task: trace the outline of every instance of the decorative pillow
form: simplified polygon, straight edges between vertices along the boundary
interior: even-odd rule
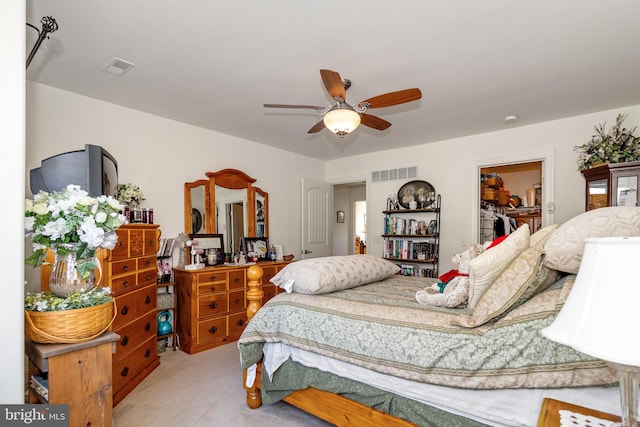
[[[553,269],[573,274],[577,273],[580,265],[584,248],[584,239],[588,237],[607,237],[640,236],[640,207],[618,206],[620,207],[608,207],[591,210],[577,216],[565,222],[552,232],[545,245],[545,265]]]
[[[558,228],[558,224],[554,224],[543,228],[539,230],[530,236],[530,241],[529,245],[530,247],[540,243],[541,242],[544,244],[549,238],[551,233]]]
[[[271,282],[284,289],[288,292],[294,292],[308,294],[322,294],[350,288],[382,280],[398,273],[400,268],[393,263],[373,255],[350,255],[346,256],[336,256],[324,257],[302,260],[288,265],[272,278]]]
[[[459,317],[455,323],[461,326],[470,327],[479,326],[501,315],[523,303],[539,292],[555,282],[559,276],[558,272],[543,266],[545,238],[537,240],[536,244],[525,249],[498,277],[494,282],[489,285],[480,296],[470,315]]]
[[[476,304],[488,285],[492,283],[497,276],[523,251],[529,246],[530,233],[528,224],[524,224],[511,234],[503,241],[498,245],[486,251],[471,261],[471,268],[470,275],[471,285],[469,293],[469,302],[468,307],[472,309]]]

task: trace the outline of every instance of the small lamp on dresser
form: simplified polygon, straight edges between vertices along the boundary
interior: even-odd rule
[[[622,427],[637,427],[638,407],[638,387],[640,383],[640,338],[638,316],[640,309],[640,237],[585,238],[585,247],[581,264],[573,287],[563,307],[552,324],[541,331],[549,339],[568,346],[578,351],[606,361],[617,370],[621,393]]]

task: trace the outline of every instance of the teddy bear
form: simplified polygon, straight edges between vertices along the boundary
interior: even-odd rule
[[[484,246],[479,244],[473,244],[467,250],[452,257],[452,262],[457,268],[446,273],[439,277],[440,281],[416,293],[415,299],[419,304],[432,306],[447,307],[452,308],[466,305],[469,293],[470,281],[469,275],[470,271],[471,260],[485,251]]]

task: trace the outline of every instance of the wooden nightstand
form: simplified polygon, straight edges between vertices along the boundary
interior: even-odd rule
[[[576,405],[548,398],[545,398],[543,402],[538,422],[537,427],[560,427],[560,410],[566,410],[584,415],[590,416],[609,421],[621,421],[620,417],[615,415],[610,414],[590,409]]]

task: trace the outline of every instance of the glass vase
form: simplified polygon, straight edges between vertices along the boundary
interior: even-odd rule
[[[62,244],[64,245],[55,246],[51,248],[54,252],[55,256],[49,280],[49,285],[51,292],[58,296],[65,298],[71,293],[78,290],[87,291],[95,287],[95,275],[92,270],[87,278],[82,278],[76,267],[83,260],[78,260],[76,254],[77,245],[72,244]]]

